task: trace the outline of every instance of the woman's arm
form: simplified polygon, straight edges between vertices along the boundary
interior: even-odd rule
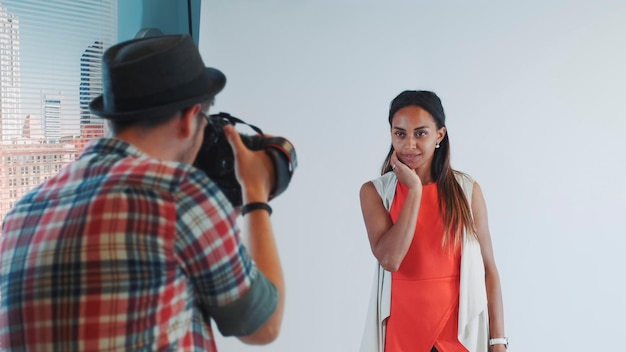
[[[482,256],[485,268],[485,273],[486,287],[488,303],[490,338],[498,338],[505,337],[503,310],[503,304],[499,274],[495,262],[488,222],[488,218],[486,204],[479,184],[475,182],[473,187],[472,206],[473,216],[481,249]],[[496,352],[501,352],[506,351],[505,345],[494,345],[491,351]]]
[[[407,252],[413,238],[419,209],[419,201],[422,195],[417,192],[409,192],[401,213],[397,222],[394,225],[376,189],[372,182],[367,182],[361,188],[360,195],[362,212],[372,252],[384,269],[392,272],[397,271]]]
[[[406,185],[409,190],[397,222],[393,224],[388,212],[385,208],[381,198],[372,182],[367,182],[361,187],[360,194],[361,206],[365,224],[371,248],[374,255],[385,270],[393,272],[398,270],[408,250],[414,235],[420,204],[422,192],[422,185],[416,173],[405,165],[398,162],[395,171],[399,181]]]

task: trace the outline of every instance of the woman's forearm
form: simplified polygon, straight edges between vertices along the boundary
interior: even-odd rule
[[[498,338],[505,337],[503,302],[500,281],[498,271],[495,269],[491,269],[486,272],[486,287],[488,303],[489,321],[490,338]]]

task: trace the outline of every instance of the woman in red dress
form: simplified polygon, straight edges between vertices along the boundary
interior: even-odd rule
[[[385,322],[384,352],[486,352],[488,347],[492,352],[504,352],[509,344],[504,333],[503,308],[499,276],[494,260],[487,218],[486,205],[479,185],[466,175],[450,168],[450,150],[443,108],[438,95],[428,91],[404,91],[391,102],[389,116],[392,146],[382,168],[382,177],[363,184],[360,193],[362,211],[372,251],[383,269],[392,273],[390,314]],[[481,288],[486,297],[484,312],[488,327],[484,329],[465,326],[467,313],[471,308],[474,291],[469,294],[461,293],[466,290],[462,272],[462,256],[471,257],[463,251],[464,246],[470,247],[471,243],[477,243],[480,275],[467,276],[485,280]],[[386,201],[380,184],[391,185],[392,198]],[[475,270],[476,266],[467,265],[465,271]],[[460,320],[464,326],[459,327]]]

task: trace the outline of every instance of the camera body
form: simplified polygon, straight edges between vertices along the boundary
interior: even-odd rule
[[[249,150],[264,150],[272,161],[274,168],[274,178],[269,198],[271,200],[284,192],[291,180],[294,171],[297,166],[297,160],[294,145],[283,137],[269,137],[264,135],[260,129],[226,113],[221,112],[209,116],[209,123],[205,128],[203,141],[199,152],[193,164],[197,168],[203,170],[218,186],[235,207],[242,205],[242,197],[241,188],[235,174],[235,162],[234,155],[223,130],[224,125],[240,123],[248,125],[259,134],[255,135],[240,134],[243,143]]]

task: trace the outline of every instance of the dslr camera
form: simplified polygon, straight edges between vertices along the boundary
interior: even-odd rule
[[[257,151],[264,150],[271,159],[273,164],[275,177],[273,181],[269,199],[273,199],[285,191],[290,182],[297,163],[296,153],[293,144],[283,137],[265,136],[260,129],[224,112],[209,115],[209,122],[204,131],[204,138],[199,152],[193,164],[197,168],[203,170],[217,185],[235,207],[242,205],[242,195],[241,187],[235,175],[235,164],[234,155],[223,130],[224,126],[228,124],[234,125],[238,123],[247,125],[255,131],[258,135],[250,135],[240,134],[242,140],[248,149]]]

